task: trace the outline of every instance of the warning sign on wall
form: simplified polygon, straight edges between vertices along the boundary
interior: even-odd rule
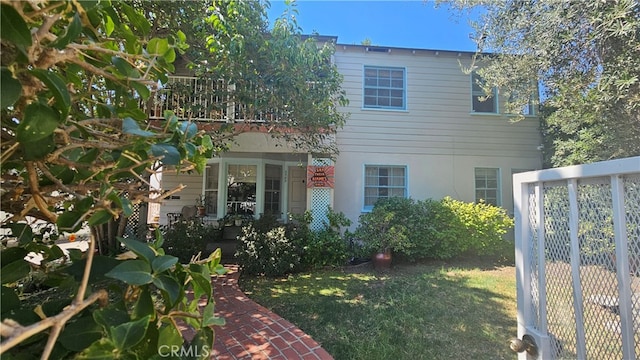
[[[334,188],[334,166],[307,166],[307,188]]]

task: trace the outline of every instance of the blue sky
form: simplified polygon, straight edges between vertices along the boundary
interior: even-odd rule
[[[445,50],[476,51],[476,46],[469,36],[473,31],[468,23],[468,19],[458,16],[444,6],[436,9],[432,1],[380,1],[346,0],[339,1],[331,0],[297,0],[298,24],[306,35],[315,32],[323,35],[338,36],[338,43],[347,44],[361,44],[363,40],[370,39],[372,44],[382,46]],[[268,16],[271,21],[283,13],[285,6],[284,1],[272,0]]]

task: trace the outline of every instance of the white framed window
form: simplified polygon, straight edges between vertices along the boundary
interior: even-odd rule
[[[381,198],[400,197],[407,197],[407,171],[406,166],[370,165],[365,165],[364,194],[364,209],[368,210],[372,209],[375,203]]]
[[[282,201],[281,197],[282,189],[282,166],[278,165],[266,164],[265,169],[264,203],[264,214],[280,215],[282,211]]]
[[[475,168],[475,201],[478,202],[484,201],[485,203],[497,206],[501,206],[500,189],[500,172],[498,168]]]
[[[484,84],[485,80],[475,72],[472,72],[471,77],[472,87],[472,91],[471,95],[472,99],[472,113],[489,113],[498,114],[498,92],[496,87],[492,88],[492,92],[488,97],[483,90],[482,87]]]
[[[205,198],[204,202],[205,210],[207,215],[216,216],[218,215],[218,208],[219,176],[219,163],[211,163],[206,166],[205,171],[205,185],[204,192]]]
[[[406,110],[406,84],[405,69],[396,67],[364,66],[364,72],[363,107],[374,109],[387,109]]]

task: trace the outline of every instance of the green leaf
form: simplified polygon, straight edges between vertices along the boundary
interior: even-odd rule
[[[121,57],[113,56],[111,59],[112,64],[115,66],[119,73],[123,75],[125,77],[130,77],[134,70],[132,66],[129,62],[122,58]]]
[[[22,258],[18,260],[7,264],[3,263],[0,272],[2,275],[0,278],[2,284],[6,284],[13,283],[27,276],[30,272],[30,266],[28,262]]]
[[[113,216],[111,212],[105,209],[103,209],[96,211],[88,220],[88,224],[89,226],[93,226],[103,224],[108,222]]]
[[[151,149],[152,155],[158,157],[162,156],[162,163],[166,165],[179,165],[181,160],[180,154],[177,148],[172,145],[168,144],[161,143],[152,145]]]
[[[28,27],[22,16],[18,13],[14,7],[8,4],[4,3],[1,5],[0,18],[0,32],[3,40],[7,40],[19,46],[30,46],[32,43],[32,38]],[[17,6],[23,6],[19,2]],[[3,87],[4,89],[4,82]]]
[[[41,69],[34,69],[29,72],[42,81],[53,94],[56,101],[56,108],[62,113],[62,117],[64,117],[68,114],[71,103],[71,99],[64,80],[56,73]]]
[[[146,243],[139,241],[135,239],[124,238],[118,237],[117,239],[137,255],[143,259],[148,263],[152,262],[156,256],[154,250]]]
[[[80,318],[72,323],[67,323],[64,329],[57,340],[66,348],[73,351],[81,351],[89,346],[94,342],[102,338],[102,329],[95,321],[93,317],[91,315]]]
[[[67,28],[65,33],[50,45],[58,49],[62,49],[71,42],[75,41],[82,32],[82,24],[80,18],[79,13],[76,12],[71,22]]]
[[[133,214],[133,210],[134,211],[132,202],[128,199],[123,197],[120,197],[121,203],[121,208],[125,217],[129,217]]]
[[[141,31],[144,36],[148,35],[150,31],[151,27],[150,23],[146,20],[144,16],[138,12],[132,7],[128,5],[123,5],[122,8],[127,17],[132,25],[137,29]]]
[[[226,324],[224,318],[216,317],[214,310],[214,302],[209,302],[203,310],[202,321],[202,327],[213,326],[222,326]]]
[[[55,148],[54,137],[53,133],[43,139],[33,142],[26,142],[21,144],[21,148],[24,153],[24,160],[36,160],[44,158],[48,154],[52,152]]]
[[[170,48],[163,56],[165,60],[169,63],[173,63],[175,61],[176,57],[176,53],[174,49],[172,48]]]
[[[122,324],[111,329],[111,338],[115,346],[122,351],[131,348],[140,342],[144,337],[151,316],[147,316],[135,321]]]
[[[133,308],[131,317],[134,319],[138,319],[142,318],[146,316],[151,316],[151,320],[155,319],[155,309],[153,300],[149,291],[148,287],[143,287]]]
[[[159,256],[152,260],[152,268],[155,273],[161,273],[175,265],[178,262],[178,258],[173,256],[167,255],[162,255],[164,256]]]
[[[39,103],[32,103],[26,107],[23,120],[22,118],[16,131],[17,133],[16,137],[19,142],[25,143],[34,142],[45,138],[53,134],[59,123],[59,113],[52,108],[46,105]]]
[[[83,213],[75,211],[66,211],[58,216],[56,224],[61,231],[72,232],[76,232],[80,230],[82,226],[82,220]]]
[[[30,225],[25,223],[12,223],[8,225],[10,227],[12,236],[16,237],[20,245],[25,245],[33,240],[33,231]]]
[[[163,56],[164,54],[168,52],[170,48],[169,47],[168,40],[164,38],[154,38],[150,40],[149,41],[147,45],[147,52],[151,55]]]
[[[113,258],[113,257],[96,255],[94,256],[89,279],[90,283],[94,283],[100,281],[105,280],[105,274],[113,269],[121,263],[121,262]],[[66,273],[70,274],[77,281],[81,281],[85,269],[86,259],[82,259],[75,262],[63,270]]]
[[[2,85],[2,90],[0,94],[0,108],[5,109],[11,106],[20,98],[22,89],[21,83],[16,79],[13,76],[10,70],[6,67],[2,67],[0,71],[0,82]],[[3,10],[5,5],[3,4]]]
[[[130,85],[131,85],[140,96],[143,100],[147,100],[150,96],[151,92],[148,87],[144,84],[133,81]]]
[[[209,299],[211,298],[212,292],[211,284],[211,280],[206,278],[201,273],[191,272],[191,276],[193,280],[194,295],[196,299],[204,295]]]
[[[76,356],[76,359],[91,360],[113,360],[117,349],[114,345],[109,339],[104,338],[94,343]]]
[[[180,123],[180,130],[185,134],[187,139],[190,139],[194,137],[198,133],[198,129],[196,124],[192,122],[185,121]]]
[[[0,252],[0,265],[5,264],[19,260],[23,259],[28,253],[25,248],[19,247],[10,247],[6,248]]]
[[[179,330],[175,327],[170,324],[162,327],[159,332],[158,344],[167,345],[170,349],[172,345],[173,346],[180,346],[183,344],[184,340]]]
[[[107,273],[106,272],[105,276],[120,280],[131,285],[142,285],[151,283],[154,279],[151,275],[151,269],[148,263],[142,260],[126,260]]]
[[[152,132],[148,131],[140,129],[140,128],[137,122],[133,119],[129,117],[127,117],[123,119],[123,127],[122,129],[124,133],[129,134],[145,137],[150,137],[156,135]]]
[[[96,323],[102,326],[106,331],[110,331],[111,328],[117,326],[130,320],[128,313],[126,311],[112,307],[107,307],[93,312],[93,317]]]
[[[181,288],[177,281],[171,277],[163,274],[162,274],[154,278],[153,283],[155,286],[164,291],[165,291],[168,298],[168,302],[170,302],[166,305],[171,307],[176,303],[180,296]]]
[[[13,289],[3,286],[1,288],[0,294],[1,312],[4,313],[16,309],[20,308],[20,300],[19,298]]]
[[[75,203],[75,204],[74,208],[78,211],[82,212],[86,212],[90,210],[92,207],[94,203],[94,199],[90,196],[86,196],[86,197]]]
[[[110,36],[113,31],[114,31],[115,27],[112,17],[106,14],[104,16],[104,22],[105,32],[107,36]]]

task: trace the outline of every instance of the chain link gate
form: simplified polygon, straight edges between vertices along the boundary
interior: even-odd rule
[[[516,234],[516,267],[518,307],[518,338],[525,341],[518,359],[640,359],[640,156],[600,163],[514,174],[514,191]]]

